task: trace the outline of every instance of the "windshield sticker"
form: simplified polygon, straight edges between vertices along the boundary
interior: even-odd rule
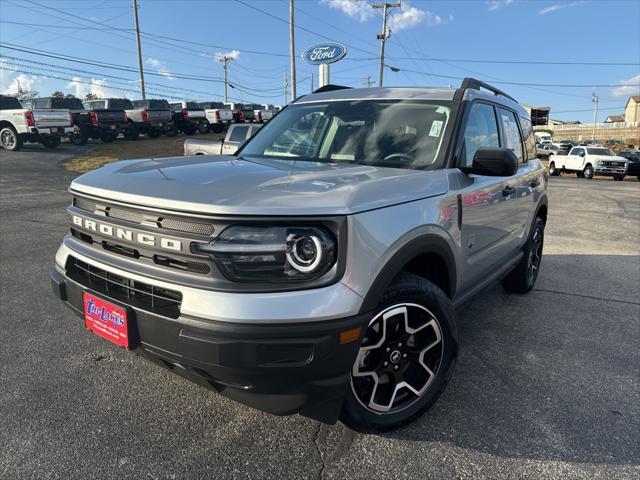
[[[439,120],[434,120],[431,126],[430,133],[429,131],[429,136],[434,137],[439,137],[443,125],[443,121]]]

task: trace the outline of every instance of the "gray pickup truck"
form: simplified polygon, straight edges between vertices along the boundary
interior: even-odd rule
[[[300,414],[329,424],[339,420],[359,432],[378,432],[407,424],[430,409],[451,379],[458,352],[456,309],[497,280],[509,291],[524,294],[533,288],[540,270],[547,213],[547,172],[537,157],[529,114],[510,95],[475,79],[465,79],[460,88],[348,88],[329,85],[293,101],[232,156],[194,156],[115,162],[76,178],[70,186],[69,231],[57,253],[51,279],[54,293],[77,313],[81,321],[68,326],[71,338],[88,329],[106,341],[144,355],[164,367],[232,399],[276,415]],[[514,315],[513,308],[504,310],[505,318]],[[509,304],[510,296],[496,302]]]
[[[184,141],[184,155],[232,155],[250,138],[259,130],[262,125],[258,124],[232,124],[229,127],[223,140],[214,140],[189,138]]]

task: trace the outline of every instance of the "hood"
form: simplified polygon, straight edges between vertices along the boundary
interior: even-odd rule
[[[629,161],[625,158],[620,156],[602,155],[591,155],[590,157],[595,160],[600,161],[607,161],[624,162]]]
[[[201,156],[193,156],[116,162],[78,177],[71,184],[71,191],[138,205],[198,213],[229,215],[316,215],[351,214],[446,193],[448,184],[445,170],[422,171],[358,165],[265,159],[251,160],[225,156]]]

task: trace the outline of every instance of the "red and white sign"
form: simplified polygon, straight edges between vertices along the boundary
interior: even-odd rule
[[[100,298],[85,292],[83,295],[84,305],[85,326],[96,334],[122,347],[129,348],[129,340],[126,309],[105,301]]]

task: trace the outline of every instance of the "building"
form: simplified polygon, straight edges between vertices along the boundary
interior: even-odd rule
[[[626,115],[623,114],[619,115],[608,115],[604,121],[604,123],[616,123],[625,122],[625,116]]]
[[[630,96],[627,102],[625,109],[624,122],[640,122],[640,96]]]
[[[531,118],[532,125],[537,126],[548,125],[549,121],[550,107],[534,107],[527,105],[522,104],[522,106],[529,114]]]

